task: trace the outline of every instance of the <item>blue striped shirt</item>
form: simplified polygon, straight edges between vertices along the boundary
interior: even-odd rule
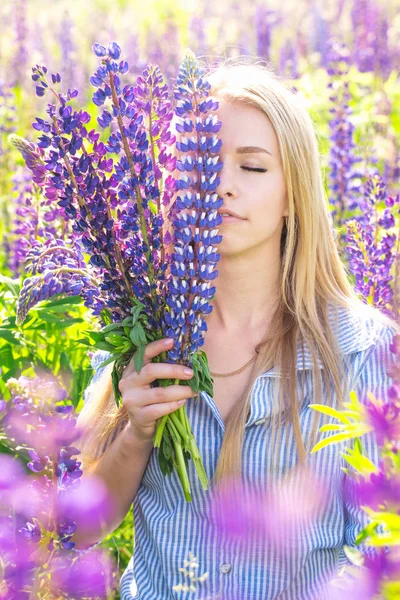
[[[188,469],[192,492],[192,502],[186,503],[176,471],[169,477],[163,477],[158,462],[158,449],[153,449],[133,504],[134,518],[134,554],[120,581],[121,600],[212,600],[271,600],[277,598],[283,600],[322,599],[329,588],[327,584],[347,562],[344,545],[354,546],[355,538],[368,521],[366,513],[347,502],[343,493],[348,478],[341,468],[348,466],[341,455],[346,443],[328,446],[309,456],[308,463],[318,476],[329,482],[329,497],[322,510],[312,520],[297,543],[296,551],[278,556],[268,544],[255,543],[240,552],[234,542],[222,535],[209,517],[208,506],[211,490],[203,492],[191,460]],[[394,331],[381,321],[379,311],[363,305],[359,310],[340,308],[335,332],[341,353],[347,358],[349,379],[361,400],[369,390],[386,401],[386,390],[392,382],[385,371],[392,360],[389,348]],[[282,376],[274,368],[256,377],[252,390],[251,411],[245,426],[242,466],[243,472],[249,480],[265,483],[269,457],[271,452],[268,419],[272,414],[272,385],[274,378]],[[198,401],[191,397],[185,407],[210,481],[214,473],[224,433],[224,422],[213,398],[201,391]],[[306,382],[299,417],[303,439],[307,438],[314,411],[307,406],[314,402],[311,380],[311,356],[306,347],[304,353],[298,353],[296,367],[298,377],[303,370]],[[289,427],[280,450],[279,462],[294,465],[297,459],[293,430]],[[363,435],[362,442],[366,453],[377,466],[379,457],[375,434]],[[194,557],[196,564],[192,565],[192,571],[200,579],[191,591],[183,591],[179,584],[191,584],[182,569],[189,571],[188,557]],[[94,369],[107,357],[103,351],[93,356]],[[293,509],[296,509],[297,494],[293,491]],[[318,440],[330,434],[318,434]],[[101,375],[97,369],[94,380]]]

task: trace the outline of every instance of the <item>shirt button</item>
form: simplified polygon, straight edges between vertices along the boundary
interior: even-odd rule
[[[225,574],[230,572],[232,568],[231,564],[229,563],[223,563],[220,568],[221,572]]]

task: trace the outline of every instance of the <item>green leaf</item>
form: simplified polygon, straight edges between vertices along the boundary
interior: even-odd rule
[[[110,364],[116,361],[121,355],[122,354],[115,354],[113,355],[100,364],[98,368],[101,369]]]
[[[96,342],[94,345],[97,349],[106,351],[107,352],[114,353],[115,349],[111,344],[107,344],[106,342]]]
[[[75,375],[75,371],[69,359],[69,357],[65,351],[61,351],[59,356],[60,362],[60,375],[63,383],[67,390],[69,391],[73,384],[71,386],[71,379],[73,379]]]
[[[20,345],[21,343],[19,339],[15,337],[15,333],[11,330],[7,328],[0,328],[0,340],[4,340],[9,343],[12,344],[16,345]]]
[[[44,311],[40,313],[40,318],[44,321],[55,325],[57,329],[66,328],[74,324],[81,323],[84,321],[81,317],[67,318],[63,319],[56,315],[55,315]]]
[[[43,303],[46,308],[52,308],[58,306],[73,305],[82,304],[82,300],[81,296],[66,296],[64,297],[58,298],[54,300],[50,300],[45,303],[46,304]]]
[[[326,414],[339,420],[344,423],[349,424],[351,424],[351,421],[340,412],[328,406],[319,404],[310,404],[309,407],[322,413]]]
[[[116,347],[123,346],[125,346],[127,341],[128,341],[126,337],[117,334],[109,333],[111,334],[105,336],[105,341],[111,344]]]
[[[103,334],[108,333],[117,329],[120,328],[121,325],[118,323],[112,323],[102,328],[101,333]]]
[[[391,512],[376,511],[373,516],[373,519],[377,522],[384,525],[389,529],[398,533],[400,533],[400,515],[395,514]]]
[[[92,345],[88,339],[84,338],[80,338],[74,342],[77,343],[82,344],[89,347],[92,347]]]
[[[18,279],[12,279],[0,273],[0,284],[3,284],[12,294],[15,298],[18,298],[20,291],[20,280]]]
[[[140,323],[136,323],[130,332],[130,338],[132,342],[136,347],[142,344],[146,345],[147,343],[146,335],[142,326]]]
[[[82,333],[90,338],[95,342],[103,342],[104,340],[104,335],[100,332],[90,331],[86,331]]]
[[[101,318],[106,325],[111,324],[112,322],[112,317],[111,313],[108,308],[107,310],[106,308],[100,311],[100,314]]]
[[[146,345],[142,344],[137,347],[134,357],[134,364],[136,372],[139,373],[143,366],[144,360],[145,346]]]
[[[119,325],[124,327],[127,326],[132,325],[133,320],[132,317],[133,316],[129,316],[125,318],[124,319]]]
[[[12,349],[10,345],[6,345],[1,348],[0,349],[0,365],[4,368],[9,369],[11,368],[14,361]]]
[[[331,431],[342,431],[345,426],[344,425],[336,424],[326,424],[322,426],[321,426],[319,430],[320,433]]]
[[[338,443],[342,441],[355,438],[357,435],[357,433],[342,433],[327,437],[315,445],[310,454],[314,453],[328,445]]]
[[[365,476],[374,473],[379,473],[377,468],[372,461],[365,456],[355,453],[351,449],[347,449],[348,454],[343,453],[342,455],[344,459],[349,464],[357,471],[361,473]]]

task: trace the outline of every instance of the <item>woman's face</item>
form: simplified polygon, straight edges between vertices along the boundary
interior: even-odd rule
[[[237,103],[229,103],[215,96],[220,105],[216,112],[222,126],[217,136],[223,141],[219,154],[224,166],[219,173],[220,182],[215,192],[225,201],[220,210],[224,208],[232,210],[244,220],[224,221],[219,227],[219,233],[224,237],[217,251],[222,255],[240,255],[258,249],[266,250],[274,255],[279,249],[284,216],[288,215],[287,206],[286,187],[276,134],[267,116],[254,107]],[[246,147],[255,147],[247,152]],[[256,147],[265,151],[256,151]]]

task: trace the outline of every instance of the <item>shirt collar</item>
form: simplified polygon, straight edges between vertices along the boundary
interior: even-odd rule
[[[359,304],[346,307],[330,305],[328,311],[328,318],[333,332],[336,337],[339,348],[341,354],[346,355],[351,353],[363,351],[372,345],[376,343],[378,335],[381,331],[382,314],[375,308],[360,302]],[[312,368],[312,355],[310,350],[306,343],[304,345],[304,353],[301,344],[298,345],[296,365],[296,370],[304,370]],[[280,371],[273,368],[259,376],[262,377],[281,376]],[[323,364],[317,355],[317,364],[319,368],[323,368]]]

